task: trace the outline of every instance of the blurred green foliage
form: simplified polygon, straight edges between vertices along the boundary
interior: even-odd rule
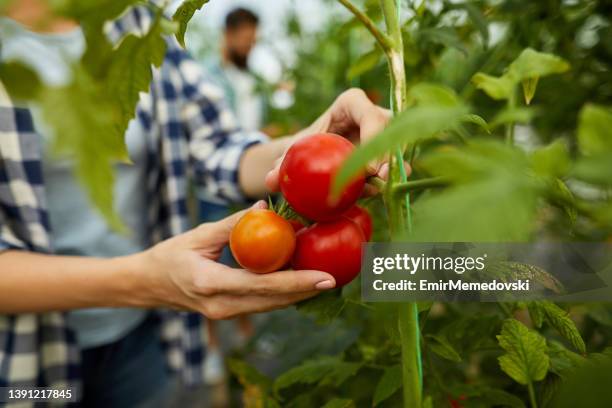
[[[479,110],[492,114],[498,106],[475,89],[470,79],[479,71],[498,76],[526,47],[553,54],[565,59],[572,70],[566,74],[553,77],[538,85],[538,94],[532,105],[546,107],[546,115],[536,118],[533,124],[537,131],[537,137],[545,141],[576,126],[578,111],[587,102],[609,105],[612,100],[612,84],[609,78],[612,61],[612,28],[610,21],[612,6],[609,2],[592,0],[568,1],[488,0],[490,1],[436,2],[438,6],[425,7],[426,2],[405,2],[405,57],[409,85],[425,81],[442,83],[455,90]],[[293,127],[302,127],[308,124],[343,90],[350,86],[359,86],[367,90],[384,106],[388,101],[388,74],[381,55],[376,65],[370,54],[375,47],[373,41],[355,19],[341,16],[330,11],[327,23],[317,32],[309,36],[302,30],[296,17],[288,19],[288,37],[297,51],[297,60],[286,72],[287,78],[296,82],[295,104],[289,109],[275,112],[275,120]],[[378,1],[366,1],[366,10],[376,21]],[[359,78],[348,79],[346,74],[352,70],[362,74]],[[364,65],[369,71],[363,73]]]

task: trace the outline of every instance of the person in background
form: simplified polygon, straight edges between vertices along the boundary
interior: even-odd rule
[[[264,121],[265,105],[263,96],[257,90],[258,78],[249,68],[249,58],[252,50],[256,44],[258,32],[259,20],[258,16],[248,9],[242,8],[236,8],[228,13],[226,17],[219,58],[216,58],[208,64],[207,68],[213,80],[223,87],[229,106],[235,113],[238,121],[244,130],[249,131],[261,129]]]
[[[262,129],[264,110],[264,99],[257,91],[257,77],[249,70],[248,63],[250,54],[256,43],[259,21],[258,16],[248,9],[237,8],[229,12],[226,16],[219,57],[212,59],[205,67],[211,79],[224,90],[225,97],[239,124],[246,132]],[[204,368],[204,376],[207,384],[214,385],[222,382],[226,376],[223,354],[217,323],[213,320],[208,320],[206,325],[207,353]],[[228,216],[232,211],[227,205],[212,196],[204,189],[198,189],[199,222],[214,222]],[[244,345],[253,334],[253,326],[248,315],[237,317],[238,328],[237,345]],[[237,265],[229,250],[226,246],[219,261],[230,266]]]

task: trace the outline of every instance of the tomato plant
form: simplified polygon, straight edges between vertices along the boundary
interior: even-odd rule
[[[365,162],[384,156],[392,158],[389,181],[380,184],[382,195],[365,203],[374,217],[374,241],[534,241],[545,239],[600,241],[612,236],[611,195],[612,166],[602,158],[612,153],[609,131],[612,127],[609,41],[611,32],[608,5],[601,1],[554,2],[503,1],[412,2],[339,0],[353,15],[339,25],[340,14],[314,38],[305,39],[298,26],[292,39],[300,48],[299,59],[291,74],[299,84],[295,106],[281,113],[284,120],[312,117],[319,108],[312,101],[330,101],[330,91],[357,85],[389,99],[395,117],[386,131],[368,144],[358,147],[339,170],[335,188],[343,186]],[[304,332],[323,332],[316,345],[296,347],[296,337],[287,336],[287,350],[278,357],[292,359],[281,370],[255,381],[252,367],[232,367],[243,383],[258,389],[268,405],[292,406],[473,407],[543,407],[572,406],[566,396],[575,395],[584,407],[608,406],[611,402],[600,392],[589,393],[584,383],[597,383],[597,371],[580,369],[596,360],[610,360],[612,338],[610,305],[558,304],[547,301],[476,304],[430,303],[382,305],[361,303],[357,280],[338,293],[327,294],[302,304]],[[578,375],[588,375],[578,393],[568,378]],[[414,169],[409,180],[402,172],[401,161],[409,161]]]
[[[258,273],[266,273],[278,270],[287,264],[294,252],[296,240],[293,226],[286,220],[271,210],[261,209],[251,209],[243,216],[233,228],[230,237],[230,246],[233,256],[240,265],[249,270]]]
[[[341,287],[349,283],[359,274],[361,265],[361,246],[365,239],[363,232],[355,222],[345,217],[341,217],[335,221],[319,222],[297,233],[295,253],[292,260],[293,269],[308,270],[321,270],[329,273],[335,278],[337,287]]]
[[[340,216],[356,202],[363,190],[365,180],[363,174],[358,174],[342,189],[337,198],[331,196],[331,186],[333,178],[342,164],[354,149],[353,144],[343,137],[332,134],[319,134],[306,137],[291,146],[284,157],[280,170],[280,184],[281,192],[292,208],[302,215],[312,220],[331,220]]]

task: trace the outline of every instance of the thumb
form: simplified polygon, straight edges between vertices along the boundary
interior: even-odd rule
[[[248,209],[237,212],[227,217],[215,222],[202,224],[193,230],[192,236],[193,242],[200,244],[204,242],[212,243],[221,242],[225,244],[229,239],[231,231],[241,218],[251,209],[263,209],[267,208],[267,203],[261,199]]]
[[[262,200],[260,200],[255,203],[249,208],[235,213],[231,215],[212,224],[212,230],[216,233],[223,234],[228,237],[230,233],[233,228],[244,215],[249,211],[253,209],[266,209],[268,206],[266,202]]]

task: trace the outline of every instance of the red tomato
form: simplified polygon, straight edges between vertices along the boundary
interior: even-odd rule
[[[307,269],[312,270],[319,270],[327,272],[334,276],[337,288],[343,286],[350,282],[359,274],[361,265],[361,245],[365,240],[363,233],[357,224],[344,216],[335,221],[317,223],[300,231],[296,237],[296,247],[292,262],[293,268],[299,270]]]
[[[305,227],[305,226],[303,223],[296,219],[289,219],[287,220],[292,227],[296,233]]]
[[[359,206],[356,205],[343,214],[345,216],[355,222],[362,230],[364,234],[366,241],[370,241],[372,234],[372,218],[367,210]]]
[[[278,270],[288,263],[295,249],[295,233],[291,224],[273,211],[265,209],[254,209],[247,212],[232,229],[230,236],[230,247],[236,261],[245,268],[256,273],[266,273]]]
[[[284,158],[280,168],[280,188],[285,198],[294,210],[308,218],[317,221],[327,221],[337,218],[353,205],[362,193],[365,181],[363,174],[356,177],[342,192],[337,200],[332,200],[330,194],[333,177],[354,148],[353,144],[343,137],[332,134],[317,134],[302,139],[291,146]]]

